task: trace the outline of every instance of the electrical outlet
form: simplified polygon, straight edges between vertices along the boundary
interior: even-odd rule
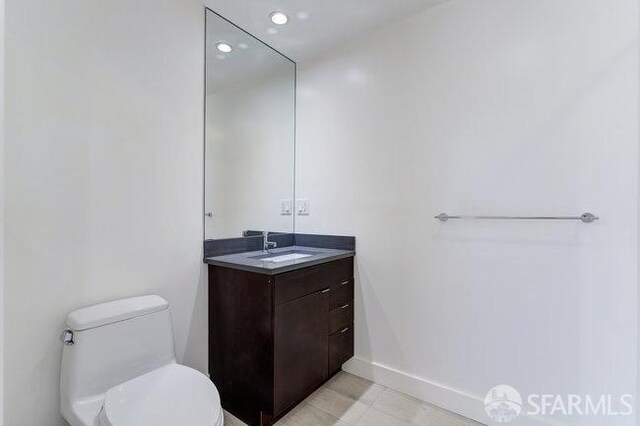
[[[306,199],[300,199],[298,200],[297,201],[296,210],[298,215],[310,215],[310,200]]]
[[[280,215],[292,215],[292,200],[284,199],[280,201]]]

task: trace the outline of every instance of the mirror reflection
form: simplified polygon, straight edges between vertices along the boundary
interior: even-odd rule
[[[293,232],[294,151],[295,135],[295,63],[244,31],[208,9],[206,21],[206,92],[205,113],[206,117],[205,136],[205,239],[214,239],[238,237],[249,231]]]

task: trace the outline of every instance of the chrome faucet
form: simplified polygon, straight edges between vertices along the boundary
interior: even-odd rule
[[[276,248],[278,243],[274,242],[269,242],[268,239],[268,233],[267,231],[263,231],[262,236],[263,234],[263,252],[266,253],[270,253],[268,248]]]

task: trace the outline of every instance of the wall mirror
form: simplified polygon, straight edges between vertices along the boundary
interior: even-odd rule
[[[250,231],[294,232],[293,200],[294,192],[295,116],[295,92],[296,64],[261,41],[210,10],[206,11],[205,176],[204,225],[205,239],[216,239],[240,237]]]

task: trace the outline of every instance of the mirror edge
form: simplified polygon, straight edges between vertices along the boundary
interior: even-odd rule
[[[296,219],[297,159],[297,104],[298,82],[298,63],[257,36],[241,27],[209,7],[205,5],[203,17],[204,18],[203,45],[203,87],[202,96],[203,112],[202,123],[203,135],[202,180],[202,236],[203,242],[217,240],[214,238],[208,239],[206,235],[206,220],[208,213],[206,210],[206,157],[207,153],[206,148],[207,90],[207,14],[212,13],[255,39],[262,44],[292,63],[294,75],[293,82],[293,140],[292,195],[292,210],[291,234],[296,234]],[[234,238],[250,238],[242,235]]]

